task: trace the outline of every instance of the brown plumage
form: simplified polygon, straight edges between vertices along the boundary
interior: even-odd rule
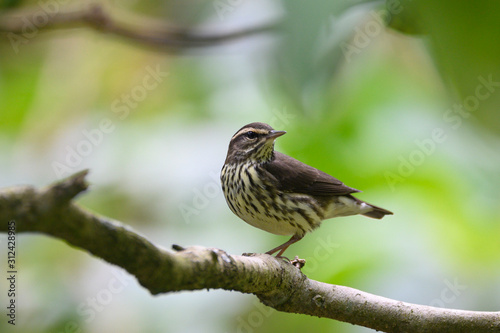
[[[277,257],[281,256],[288,246],[298,241],[307,233],[318,227],[322,220],[335,217],[360,214],[379,219],[392,212],[357,199],[350,194],[361,191],[344,185],[340,180],[284,154],[274,151],[274,140],[287,132],[276,131],[269,125],[262,123],[251,123],[241,128],[231,139],[226,160],[221,173],[221,180],[224,194],[230,209],[247,223],[272,233],[283,235],[293,235],[289,241],[267,252],[269,255],[279,251]]]

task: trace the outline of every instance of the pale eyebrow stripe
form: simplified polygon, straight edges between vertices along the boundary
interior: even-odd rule
[[[255,133],[262,134],[266,134],[266,132],[265,130],[250,128],[244,128],[236,133],[231,139],[231,140],[242,134],[246,133],[250,131],[257,132]]]

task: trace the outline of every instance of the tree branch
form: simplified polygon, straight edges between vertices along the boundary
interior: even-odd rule
[[[203,33],[186,29],[174,28],[151,18],[147,18],[129,14],[121,15],[127,17],[128,22],[122,21],[98,4],[92,4],[81,9],[65,10],[42,11],[39,7],[24,10],[20,13],[15,14],[9,13],[0,16],[0,32],[6,32],[9,39],[14,40],[14,35],[20,35],[29,38],[40,31],[51,29],[63,29],[81,26],[87,26],[99,31],[119,36],[135,42],[138,42],[152,46],[160,46],[175,49],[209,46],[265,32],[269,32],[277,27],[277,23],[273,22],[250,28],[220,33]],[[41,16],[43,20],[39,21]]]
[[[140,284],[154,294],[179,291],[215,288],[255,294],[263,303],[280,311],[330,318],[387,332],[500,332],[500,312],[479,312],[437,308],[392,300],[347,287],[327,284],[309,279],[298,269],[289,263],[264,254],[248,256],[230,255],[219,249],[194,246],[186,249],[174,244],[174,252],[159,248],[137,233],[120,223],[91,213],[72,202],[73,197],[87,189],[88,185],[85,181],[86,171],[82,171],[47,188],[38,190],[28,185],[0,190],[0,231],[7,232],[9,220],[16,220],[17,232],[41,232],[61,239],[94,255],[123,268],[136,277]]]

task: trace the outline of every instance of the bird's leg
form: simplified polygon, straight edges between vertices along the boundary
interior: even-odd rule
[[[276,258],[282,258],[282,255],[287,248],[291,245],[297,242],[303,238],[303,236],[295,234],[288,241],[281,245],[271,250],[266,252],[266,254],[272,255],[273,254],[278,251],[279,251],[277,255],[276,254]]]

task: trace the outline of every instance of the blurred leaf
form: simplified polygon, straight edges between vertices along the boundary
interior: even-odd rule
[[[481,121],[482,125],[500,134],[500,117],[498,117],[498,106],[500,102],[500,68],[497,63],[500,58],[500,21],[497,14],[500,10],[500,2],[487,0],[458,2],[450,0],[439,1],[425,0],[420,0],[411,5],[411,10],[418,12],[419,26],[425,27],[431,53],[442,76],[459,104],[463,104],[466,110]]]

